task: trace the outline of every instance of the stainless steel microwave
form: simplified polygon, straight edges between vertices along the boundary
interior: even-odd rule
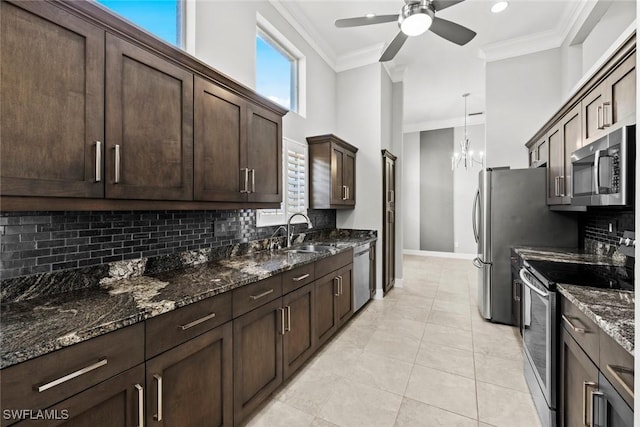
[[[597,140],[573,152],[571,156],[572,170],[572,187],[571,204],[582,206],[623,206],[632,204],[635,172],[635,124],[619,128]]]

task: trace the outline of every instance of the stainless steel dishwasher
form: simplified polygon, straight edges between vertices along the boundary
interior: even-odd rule
[[[370,280],[370,253],[371,247],[369,243],[359,246],[354,249],[353,270],[353,291],[354,313],[358,311],[370,298],[369,282]]]

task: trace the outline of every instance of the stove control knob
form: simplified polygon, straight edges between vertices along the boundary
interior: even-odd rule
[[[625,240],[624,238],[624,242],[625,246],[628,246],[626,247],[630,246],[631,242],[631,239],[630,238],[626,238]]]

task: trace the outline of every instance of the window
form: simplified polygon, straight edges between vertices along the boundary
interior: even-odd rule
[[[265,19],[258,15],[258,25],[256,35],[256,91],[266,97],[288,109],[302,115],[304,114],[304,87],[301,83],[304,77],[305,65],[304,56],[281,34]]]
[[[101,4],[135,24],[141,27],[160,38],[178,47],[182,47],[183,41],[182,33],[183,29],[183,14],[184,0],[96,0]]]
[[[295,213],[307,213],[307,200],[308,188],[307,169],[308,150],[307,145],[285,138],[284,137],[283,176],[283,181],[284,189],[283,202],[280,209],[263,209],[257,211],[257,226],[264,226],[284,224],[288,221],[289,217]],[[304,220],[300,217],[300,222]],[[294,219],[294,223],[299,222]]]

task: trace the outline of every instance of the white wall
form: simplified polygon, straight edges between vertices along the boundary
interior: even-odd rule
[[[395,196],[396,222],[396,279],[403,279],[403,258],[402,250],[404,246],[404,214],[403,203],[405,195],[403,187],[403,174],[404,166],[403,145],[403,136],[402,125],[403,121],[404,85],[401,81],[392,84],[391,115],[392,113],[391,133],[392,143],[390,149],[391,152],[398,157],[396,164],[396,192]]]
[[[337,115],[336,135],[359,148],[357,155],[356,180],[356,207],[352,210],[337,210],[337,228],[365,229],[377,230],[380,240],[382,236],[382,210],[381,199],[382,195],[381,124],[382,100],[381,89],[382,66],[376,63],[338,73],[337,80],[337,103],[334,107]],[[382,278],[382,262],[377,262],[377,277]],[[381,260],[381,244],[377,244],[377,259]],[[381,280],[377,281],[380,290]]]
[[[402,203],[402,215],[404,227],[402,233],[404,237],[403,249],[414,250],[420,250],[420,140],[420,132],[404,133],[402,156],[403,161],[402,182],[402,190],[404,195]]]
[[[544,51],[503,60],[487,63],[486,70],[486,167],[509,166],[516,168],[527,168],[527,151],[524,145],[545,122],[554,114],[561,104],[561,49],[552,49]]]
[[[636,0],[616,0],[611,2],[611,5],[591,32],[585,39],[582,44],[582,72],[585,73],[589,70],[611,46],[614,41],[620,36],[621,32],[631,24],[635,18],[636,12]]]
[[[230,77],[250,87],[255,89],[255,54],[257,14],[262,15],[299,50],[306,56],[306,86],[307,90],[306,117],[290,111],[283,119],[283,136],[299,142],[306,142],[305,138],[309,136],[334,132],[336,124],[336,73],[275,9],[267,2],[218,0],[216,1],[196,1],[195,6],[195,30],[189,29],[190,33],[195,33],[195,56]]]
[[[454,253],[477,254],[477,246],[473,235],[472,222],[472,206],[478,186],[478,174],[481,168],[479,166],[475,166],[467,170],[463,168],[455,168],[453,176],[454,181],[453,185],[454,239]],[[471,147],[475,152],[482,151],[485,144],[485,125],[474,125],[467,127],[468,136]],[[454,127],[454,144],[451,150],[459,150],[459,141],[464,140],[464,127]]]

